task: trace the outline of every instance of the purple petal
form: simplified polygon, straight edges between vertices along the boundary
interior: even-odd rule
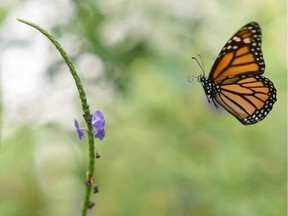
[[[97,121],[92,125],[98,130],[103,130],[105,125],[105,121]]]
[[[83,136],[84,138],[84,133],[82,131],[86,129],[84,128],[80,128],[79,125],[78,121],[75,119],[74,120],[74,125],[76,129],[76,131],[80,140],[82,140]]]
[[[93,114],[93,116],[94,116],[100,119],[104,120],[104,116],[102,112],[100,110],[96,110]]]
[[[77,120],[75,118],[74,120],[74,127],[75,125],[76,129],[79,129],[79,124]]]
[[[104,139],[105,135],[105,130],[104,129],[99,131],[95,134],[95,138],[99,138],[100,142],[101,141]]]
[[[77,130],[77,133],[80,140],[82,140],[83,136],[84,138],[84,134],[81,130]]]
[[[97,110],[93,113],[92,118],[92,124],[97,131],[103,130],[105,125],[105,121],[103,113],[99,110]]]
[[[92,123],[95,121],[103,121],[104,120],[104,116],[102,112],[99,110],[97,110],[93,113],[92,118]]]

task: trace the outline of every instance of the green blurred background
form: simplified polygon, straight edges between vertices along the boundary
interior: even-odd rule
[[[96,204],[89,215],[110,216],[150,215],[154,216],[257,216],[286,215],[287,71],[287,2],[283,0],[228,1],[190,0],[171,1],[155,0],[126,0],[86,1],[74,0],[6,1],[0,0],[1,124],[0,165],[0,216],[80,215],[87,164],[87,140],[79,141],[73,127],[73,121],[75,117],[83,124],[82,113],[76,89],[66,66],[55,49],[45,37],[35,30],[16,21],[18,17],[32,21],[49,30],[60,42],[74,61],[87,92],[91,110],[102,109],[106,118],[106,137],[103,142],[96,141],[96,147],[101,155],[95,165],[95,173],[100,192],[92,197]],[[266,65],[266,76],[274,82],[278,92],[277,102],[268,117],[256,125],[244,126],[224,110],[216,110],[209,105],[201,85],[197,81],[187,82],[188,75],[199,75],[201,71],[198,65],[191,60],[191,56],[202,55],[207,75],[216,57],[228,39],[241,27],[251,21],[259,22],[263,35],[263,49]]]

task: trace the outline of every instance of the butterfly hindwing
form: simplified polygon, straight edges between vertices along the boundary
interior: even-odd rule
[[[253,124],[265,118],[268,114],[272,108],[276,100],[276,90],[272,82],[268,79],[262,76],[243,75],[238,77],[228,78],[224,79],[220,85],[220,89],[215,95],[215,100],[223,107],[229,112],[237,118],[241,123],[246,124]]]

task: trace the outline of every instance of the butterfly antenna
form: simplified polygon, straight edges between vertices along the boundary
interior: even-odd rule
[[[203,70],[202,68],[203,71],[204,76],[205,74],[205,66],[203,62],[202,56],[198,54],[198,56],[202,65]]]
[[[201,64],[199,61],[196,57],[192,57],[192,60],[195,60],[201,69],[204,76],[205,76],[205,70],[202,58],[199,54],[198,57],[200,58]]]

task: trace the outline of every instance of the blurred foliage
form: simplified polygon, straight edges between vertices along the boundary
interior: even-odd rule
[[[85,53],[92,53],[103,61],[105,72],[98,80],[85,83],[91,86],[99,84],[99,79],[112,83],[113,93],[110,102],[93,101],[93,95],[87,96],[90,101],[102,107],[106,117],[107,127],[105,140],[96,146],[102,157],[95,164],[97,182],[100,192],[92,197],[96,204],[90,215],[113,216],[141,215],[170,216],[178,215],[217,216],[228,215],[239,216],[262,215],[260,216],[284,215],[286,211],[286,184],[287,80],[287,54],[283,47],[286,41],[284,1],[241,1],[236,2],[222,0],[213,2],[163,1],[85,1],[73,0],[74,15],[70,22],[62,26],[54,26],[53,31],[60,39],[72,33],[78,37],[81,49],[71,57],[75,60]],[[84,189],[84,181],[87,165],[87,148],[85,140],[80,143],[72,129],[47,123],[39,128],[29,123],[6,135],[1,143],[0,162],[0,216],[63,215],[79,215]],[[186,78],[192,73],[197,76],[201,71],[190,58],[200,53],[209,72],[209,67],[226,41],[238,28],[253,20],[258,21],[262,27],[264,56],[267,64],[266,76],[273,81],[278,91],[278,99],[272,111],[264,121],[252,126],[244,126],[223,110],[216,110],[208,104],[201,85],[197,82],[189,83]],[[60,60],[48,68],[53,77],[60,65]],[[190,7],[191,13],[181,12]]]

